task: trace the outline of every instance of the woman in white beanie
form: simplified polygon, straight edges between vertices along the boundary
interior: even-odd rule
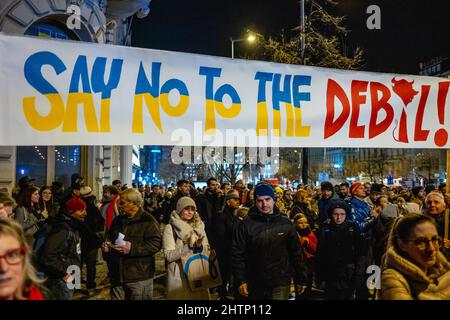
[[[196,203],[189,197],[181,197],[176,204],[176,209],[171,214],[170,221],[165,227],[163,235],[163,249],[167,265],[167,300],[210,300],[208,289],[200,291],[191,291],[187,279],[183,273],[181,257],[191,253],[201,252],[207,250],[209,246],[205,231],[205,226],[199,215],[196,211]]]

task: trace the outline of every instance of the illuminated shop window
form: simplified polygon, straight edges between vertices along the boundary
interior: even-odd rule
[[[46,184],[47,168],[47,146],[18,146],[16,150],[16,183],[23,176],[30,176],[35,179],[34,184],[39,187]]]
[[[55,146],[55,180],[63,183],[67,187],[69,187],[71,182],[71,175],[74,173],[81,173],[80,154],[80,146]]]

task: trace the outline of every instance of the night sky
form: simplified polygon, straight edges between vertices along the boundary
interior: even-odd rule
[[[150,15],[144,19],[134,18],[133,27],[132,46],[230,57],[231,51],[230,37],[239,38],[247,27],[267,37],[269,36],[277,37],[284,28],[286,37],[291,33],[291,29],[299,24],[299,1],[291,0],[256,1],[252,0],[233,1],[195,0],[152,0]],[[347,26],[351,31],[346,40],[347,48],[362,47],[365,52],[365,65],[364,70],[371,71],[417,74],[419,62],[428,60],[439,55],[450,54],[450,0],[408,0],[342,0],[338,6],[332,9],[334,13],[347,16]],[[365,22],[369,16],[365,10],[372,3],[381,7],[381,30],[368,30]],[[255,50],[243,42],[235,43],[235,57],[242,55],[248,50]]]

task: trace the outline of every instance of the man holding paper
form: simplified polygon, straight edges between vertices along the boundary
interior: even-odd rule
[[[154,217],[142,208],[143,202],[142,195],[136,190],[131,188],[121,192],[119,202],[119,209],[122,214],[113,221],[107,235],[108,241],[104,242],[101,249],[107,254],[107,258],[111,267],[111,300],[151,300],[153,296],[153,278],[155,270],[155,261],[154,256],[161,248],[161,235],[158,224]]]

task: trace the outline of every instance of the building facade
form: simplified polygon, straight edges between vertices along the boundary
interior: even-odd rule
[[[133,17],[143,18],[148,15],[150,0],[1,0],[0,5],[0,31],[6,33],[55,38],[65,40],[93,42],[104,44],[131,45],[131,36],[130,29]],[[10,191],[15,187],[19,178],[25,174],[36,178],[36,185],[50,184],[56,180],[63,182],[67,187],[72,173],[81,173],[85,178],[85,183],[93,188],[95,194],[100,195],[103,184],[110,184],[115,179],[121,179],[123,184],[131,186],[133,170],[137,170],[133,162],[133,156],[139,156],[139,152],[134,151],[133,146],[0,146],[0,188],[6,188]]]

